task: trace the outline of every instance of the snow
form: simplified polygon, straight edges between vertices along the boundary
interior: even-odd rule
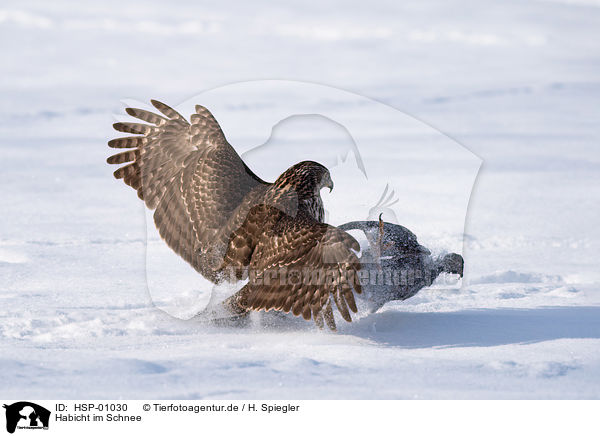
[[[0,182],[3,204],[0,222],[0,397],[14,398],[598,398],[600,378],[600,270],[599,265],[600,129],[598,121],[600,8],[597,1],[420,2],[412,5],[383,0],[375,5],[332,2],[311,7],[292,0],[268,9],[266,2],[219,4],[107,1],[83,6],[61,1],[4,2],[0,10],[0,40],[5,60],[0,64]],[[398,200],[386,217],[410,228],[432,252],[457,251],[465,257],[465,278],[459,282],[448,275],[407,301],[390,303],[373,315],[362,314],[350,325],[338,319],[339,333],[323,332],[305,321],[255,313],[247,327],[221,327],[189,318],[211,298],[208,287],[161,244],[133,190],[112,178],[107,140],[117,136],[110,124],[123,116],[121,101],[147,102],[152,97],[177,106],[187,116],[198,102],[213,110],[231,141],[258,175],[270,181],[294,162],[316,155],[330,166],[335,190],[322,193],[331,224],[368,217],[388,182]],[[360,170],[358,153],[368,177]]]

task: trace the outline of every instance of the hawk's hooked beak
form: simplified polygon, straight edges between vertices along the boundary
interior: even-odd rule
[[[329,188],[329,192],[331,193],[333,189],[334,185],[332,180],[330,178],[324,186],[325,187]]]

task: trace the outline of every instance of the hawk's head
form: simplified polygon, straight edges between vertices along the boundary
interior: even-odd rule
[[[323,202],[320,196],[320,190],[324,187],[328,187],[331,191],[333,188],[333,183],[328,169],[319,163],[311,161],[303,161],[293,166],[287,170],[275,181],[274,186],[284,197],[290,199],[289,195],[292,194],[294,198],[293,201],[297,211],[301,210],[307,213],[319,222],[323,222],[325,215]]]
[[[287,170],[276,180],[275,185],[280,188],[287,186],[293,187],[297,194],[300,200],[305,200],[319,195],[321,189],[326,187],[332,190],[333,186],[329,170],[325,166],[313,161],[304,161],[294,165]]]

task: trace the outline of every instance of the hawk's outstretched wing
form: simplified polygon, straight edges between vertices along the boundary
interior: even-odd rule
[[[112,164],[131,163],[116,170],[114,174],[116,178],[123,178],[126,184],[132,186],[150,209],[155,209],[154,220],[161,236],[173,250],[209,279],[215,279],[215,271],[203,258],[202,254],[211,249],[216,234],[250,191],[269,185],[253,173],[245,164],[226,139],[216,120],[206,108],[197,106],[190,123],[173,109],[153,99],[152,103],[164,116],[140,109],[127,108],[127,113],[150,124],[134,123],[115,123],[114,128],[119,131],[139,135],[115,139],[108,143],[111,148],[134,148],[109,157],[107,161]]]
[[[248,285],[244,291],[244,299],[240,303],[248,309],[258,310],[263,309],[268,310],[272,309],[300,315],[307,320],[313,319],[320,326],[326,321],[330,328],[335,329],[330,300],[331,296],[344,319],[351,322],[350,311],[357,312],[353,291],[361,292],[358,274],[360,262],[353,250],[359,251],[359,244],[352,236],[330,225],[301,217],[293,218],[285,215],[275,226],[262,234],[252,257],[249,268],[250,273]]]

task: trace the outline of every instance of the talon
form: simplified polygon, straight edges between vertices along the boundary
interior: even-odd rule
[[[378,241],[377,243],[379,247],[381,246],[383,238],[384,224],[382,217],[383,213],[380,213],[379,218],[379,230]]]

